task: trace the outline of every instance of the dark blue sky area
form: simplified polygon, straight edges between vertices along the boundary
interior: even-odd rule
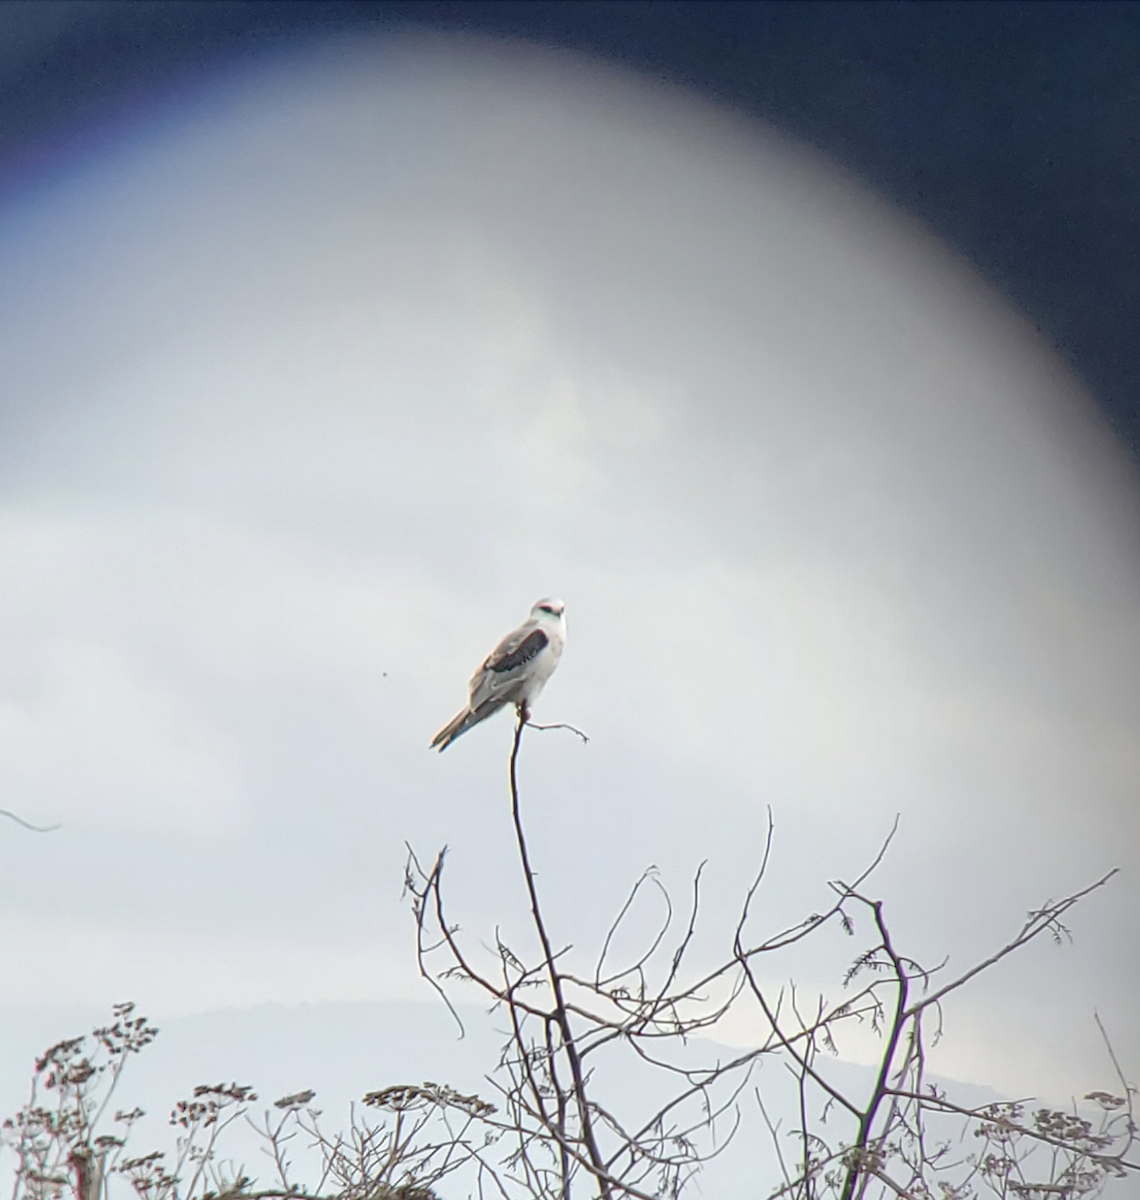
[[[816,146],[924,221],[1006,292],[1084,379],[1136,456],[1140,449],[1140,5],[1130,3],[840,2],[545,2],[363,2],[350,0],[156,3],[85,0],[33,3],[0,6],[0,182],[23,172],[40,158],[39,146],[79,143],[95,119],[174,76],[235,54],[244,56],[322,30],[400,23],[525,38],[593,53],[657,77],[691,85]]]

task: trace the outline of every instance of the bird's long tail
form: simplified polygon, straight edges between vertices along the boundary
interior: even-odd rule
[[[476,711],[466,707],[434,735],[430,748],[436,748],[441,752],[461,735],[494,713],[501,705],[487,705]]]

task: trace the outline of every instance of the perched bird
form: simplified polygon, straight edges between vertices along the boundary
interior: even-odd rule
[[[529,619],[517,629],[505,636],[472,675],[468,685],[468,704],[432,738],[431,746],[442,751],[466,731],[509,704],[516,706],[524,720],[529,719],[530,708],[557,665],[565,642],[564,605],[560,599],[545,598],[532,607]]]

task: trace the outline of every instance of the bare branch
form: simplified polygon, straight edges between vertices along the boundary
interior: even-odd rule
[[[1045,932],[1053,932],[1060,928],[1060,918],[1086,896],[1103,887],[1119,872],[1119,868],[1113,868],[1095,882],[1057,902],[1049,902],[1043,908],[1032,912],[1018,935],[996,952],[932,994],[915,1003],[907,1012],[909,1016],[937,1003],[949,994]]]
[[[33,832],[44,833],[56,831],[62,827],[60,823],[56,823],[46,826],[38,826],[29,822],[11,810],[0,808],[0,817],[4,817]]]

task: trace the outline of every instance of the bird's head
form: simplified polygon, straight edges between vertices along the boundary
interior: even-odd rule
[[[545,598],[536,602],[531,611],[531,616],[540,621],[560,620],[565,608],[564,604],[560,599],[552,598]]]

